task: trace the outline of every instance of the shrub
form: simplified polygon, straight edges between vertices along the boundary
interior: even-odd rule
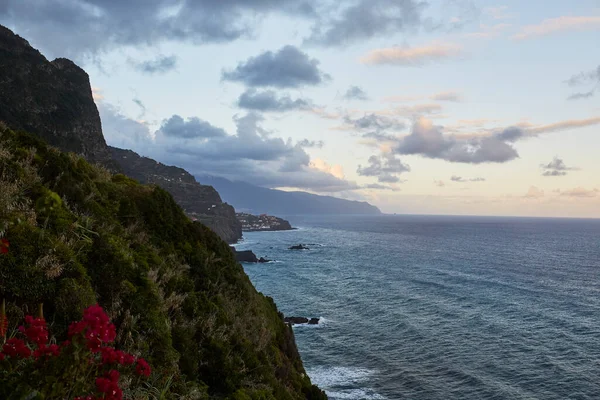
[[[123,389],[136,390],[151,373],[151,366],[142,358],[137,358],[130,354],[114,348],[112,344],[116,336],[116,329],[100,306],[95,305],[85,309],[82,320],[72,323],[69,327],[69,339],[57,344],[49,344],[49,334],[46,322],[43,318],[25,317],[25,325],[19,327],[18,334],[6,340],[0,353],[0,396],[4,399],[32,399],[119,400],[123,398]]]

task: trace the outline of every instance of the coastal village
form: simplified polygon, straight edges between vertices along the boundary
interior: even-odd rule
[[[264,214],[258,215],[258,216],[247,213],[235,213],[238,220],[242,225],[242,231],[250,232],[255,231],[272,231],[291,230],[293,229],[288,221],[277,217]]]

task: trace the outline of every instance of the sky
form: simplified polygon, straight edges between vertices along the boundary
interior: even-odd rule
[[[50,59],[67,56],[88,71],[108,144],[133,150],[167,164],[181,166],[197,176],[210,175],[286,190],[299,190],[370,202],[386,213],[577,217],[600,217],[600,0],[555,1],[465,0],[183,0],[0,0],[0,23],[14,30]]]

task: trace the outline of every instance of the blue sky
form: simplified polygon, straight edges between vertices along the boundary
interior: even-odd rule
[[[89,72],[108,144],[132,149],[163,162],[182,166],[196,175],[217,175],[270,187],[308,191],[370,201],[387,212],[410,213],[600,217],[600,162],[598,158],[600,119],[600,0],[526,2],[520,1],[432,1],[404,0],[306,1],[243,0],[211,1],[120,0],[59,1],[7,0],[0,7],[0,22],[15,30],[49,58],[68,56]]]

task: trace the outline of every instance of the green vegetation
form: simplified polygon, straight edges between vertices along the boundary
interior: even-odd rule
[[[44,304],[44,316],[57,340],[66,339],[68,323],[81,318],[84,308],[97,302],[104,308],[117,327],[116,348],[146,358],[154,368],[152,378],[158,392],[166,388],[165,398],[183,398],[278,399],[326,399],[324,393],[310,383],[297,352],[291,328],[285,325],[272,299],[257,292],[225,243],[204,225],[190,221],[168,193],[156,186],[141,185],[124,175],[111,175],[106,169],[88,164],[83,158],[51,148],[34,136],[0,127],[0,236],[10,242],[10,252],[0,255],[0,298],[5,298],[10,333],[26,314],[33,314],[40,302]]]

